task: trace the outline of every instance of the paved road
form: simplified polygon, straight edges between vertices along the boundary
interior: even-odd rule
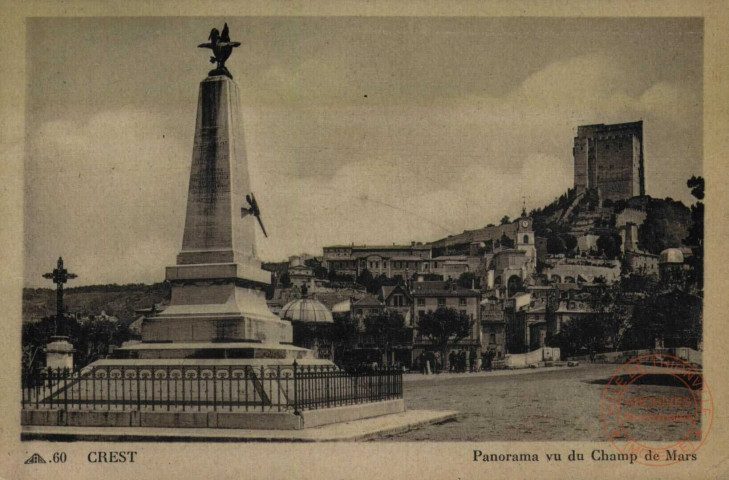
[[[429,440],[438,441],[603,441],[608,439],[602,425],[600,406],[605,382],[615,371],[618,365],[584,365],[573,368],[551,369],[547,371],[532,370],[514,375],[463,375],[447,378],[432,376],[429,380],[404,382],[404,395],[408,409],[455,410],[460,412],[457,419],[437,425],[432,425],[389,437],[388,440],[405,441]],[[677,440],[677,432],[685,432],[680,425],[664,425],[642,424],[639,437],[657,440]],[[686,389],[673,386],[641,385],[639,394],[647,396],[665,396],[688,395]],[[653,413],[657,409],[647,409]]]

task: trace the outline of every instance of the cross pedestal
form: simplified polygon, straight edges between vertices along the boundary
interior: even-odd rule
[[[51,342],[46,345],[46,367],[56,370],[57,369],[67,369],[72,371],[74,366],[73,359],[73,355],[75,351],[72,344],[68,342],[68,337],[64,336],[51,336]]]

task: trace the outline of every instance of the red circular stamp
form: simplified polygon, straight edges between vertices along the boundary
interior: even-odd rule
[[[649,354],[634,358],[619,368],[604,387],[601,404],[601,416],[603,427],[611,443],[618,451],[621,459],[650,466],[665,466],[696,460],[696,453],[706,439],[713,421],[714,405],[710,390],[700,369],[675,356],[664,354]]]

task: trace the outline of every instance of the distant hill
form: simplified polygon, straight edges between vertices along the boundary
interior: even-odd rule
[[[99,285],[67,288],[64,293],[64,303],[69,313],[98,314],[103,311],[110,315],[116,316],[121,321],[128,324],[135,320],[134,310],[149,307],[153,304],[168,303],[170,296],[170,286],[164,282],[150,285],[140,284],[116,285]],[[24,322],[38,321],[45,316],[54,315],[56,310],[56,294],[55,289],[45,288],[25,288],[23,292],[22,318]]]

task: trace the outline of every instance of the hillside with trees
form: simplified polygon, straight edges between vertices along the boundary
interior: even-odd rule
[[[135,320],[135,309],[150,308],[153,304],[168,303],[170,296],[170,288],[168,283],[156,283],[151,285],[139,284],[116,285],[118,284],[85,286],[64,289],[64,303],[69,313],[78,313],[82,315],[98,315],[103,311],[108,315],[117,317],[123,324],[128,324]],[[56,294],[55,289],[47,288],[25,288],[23,292],[22,318],[24,323],[40,321],[44,317],[55,315],[56,311]]]

